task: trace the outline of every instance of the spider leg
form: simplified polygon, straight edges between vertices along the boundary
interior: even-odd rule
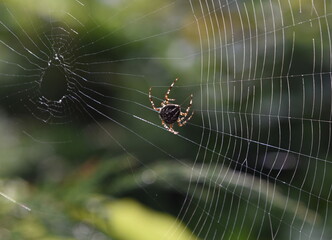
[[[168,127],[167,124],[163,121],[162,120],[162,124],[166,129],[174,134],[178,134],[178,132],[174,131],[173,126],[173,124],[170,124]]]
[[[170,126],[168,130],[174,134],[175,134],[175,135],[179,133],[173,129],[173,124],[170,124]]]
[[[186,114],[184,117],[180,118],[179,118],[177,122],[178,122],[178,126],[181,127],[185,125],[192,117],[194,113],[193,111],[192,114],[187,118],[186,118],[187,114],[185,112],[184,114]]]
[[[188,114],[191,108],[192,104],[193,94],[191,94],[190,97],[190,101],[189,105],[184,113],[181,112],[180,115],[186,117]]]
[[[159,113],[160,109],[161,108],[156,108],[152,98],[152,93],[151,95],[152,91],[152,89],[150,86],[149,93],[149,99],[152,106],[154,110],[158,111]]]
[[[169,102],[170,101],[175,101],[175,99],[169,99],[168,97],[172,88],[176,82],[177,80],[178,82],[179,78],[176,78],[170,86],[167,91],[164,98],[165,100],[164,102],[166,106]]]

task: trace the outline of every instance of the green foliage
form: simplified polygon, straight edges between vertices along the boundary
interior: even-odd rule
[[[281,232],[320,229],[325,216],[330,214],[328,209],[331,177],[329,164],[318,167],[316,160],[298,167],[299,177],[289,184],[276,178],[272,181],[258,170],[244,171],[232,167],[246,154],[246,160],[258,159],[260,152],[237,152],[239,142],[246,142],[243,126],[252,129],[250,138],[256,135],[261,142],[266,143],[268,131],[272,145],[295,152],[299,149],[300,141],[296,138],[309,139],[300,146],[305,154],[318,158],[324,147],[312,150],[309,146],[319,133],[311,134],[313,122],[303,123],[290,131],[294,140],[284,148],[278,134],[284,126],[278,115],[286,116],[287,104],[269,109],[268,103],[273,100],[269,89],[274,87],[274,97],[279,96],[287,85],[283,79],[286,64],[267,57],[266,52],[279,51],[282,44],[297,46],[285,50],[285,62],[292,58],[292,68],[288,75],[312,73],[312,51],[305,50],[312,47],[312,35],[318,36],[323,30],[314,25],[311,36],[306,34],[309,23],[307,15],[312,15],[311,1],[302,1],[302,12],[288,10],[289,1],[280,1],[286,27],[274,31],[260,27],[261,19],[252,20],[255,14],[259,17],[258,9],[271,1],[252,1],[254,8],[245,9],[249,22],[241,21],[239,11],[232,3],[223,16],[192,11],[198,1],[173,1],[108,1],[82,1],[56,0],[12,0],[0,2],[0,17],[8,29],[0,32],[0,39],[10,43],[13,31],[27,47],[36,50],[29,38],[36,42],[51,29],[50,20],[61,23],[78,32],[79,40],[73,37],[73,42],[84,47],[73,58],[91,53],[101,53],[84,58],[81,64],[109,61],[95,69],[88,65],[86,71],[111,72],[115,74],[93,76],[92,82],[109,84],[90,87],[96,99],[103,103],[102,115],[89,117],[76,116],[67,124],[59,125],[41,121],[26,113],[22,98],[26,81],[24,77],[0,78],[1,111],[0,120],[0,193],[0,240],[58,240],[89,239],[144,240],[175,239],[179,240],[220,239],[211,229],[222,229],[224,239],[248,239],[247,233],[262,231],[264,236],[270,236],[270,225],[275,222]],[[275,46],[259,51],[253,47],[250,53],[257,51],[256,67],[262,79],[235,80],[222,75],[217,82],[206,82],[205,77],[218,78],[209,73],[224,74],[222,67],[229,72],[240,68],[225,55],[219,56],[219,51],[232,51],[240,30],[228,35],[221,23],[244,31],[257,28],[257,45],[267,33],[284,31],[287,37],[278,39]],[[145,109],[150,109],[147,93],[148,87],[153,85],[157,103],[174,77],[180,77],[179,91],[172,92],[179,103],[185,102],[194,88],[194,107],[196,111],[190,128],[181,128],[182,137],[176,138],[167,132],[162,132],[154,124],[161,124],[156,113]],[[306,106],[300,91],[306,76],[301,76],[288,81],[293,94],[289,97],[294,104],[294,116],[311,118],[313,113],[298,107],[300,103]],[[241,131],[233,133],[239,138],[233,138],[232,124],[218,128],[222,119],[229,119],[230,112],[240,113]],[[0,44],[1,59],[20,65],[22,60],[19,54],[13,54],[9,48]],[[223,46],[212,46],[211,32],[212,27],[225,37]],[[330,62],[324,54],[320,71],[330,72]],[[262,106],[258,114],[244,112],[244,106],[256,111],[258,99]],[[0,74],[12,68],[0,61]],[[316,11],[324,16],[325,5],[317,4]],[[282,77],[272,83],[271,69]],[[17,84],[23,88],[14,91],[5,84]],[[304,21],[293,29],[292,18]],[[319,27],[327,30],[329,23],[321,21]],[[271,125],[273,115],[277,116],[279,125]],[[252,116],[252,123],[244,122],[243,116]],[[324,34],[321,38],[325,45],[330,35]],[[215,18],[207,28],[207,16]],[[200,64],[210,62],[213,57],[219,64]],[[322,132],[331,130],[328,126],[322,126]],[[320,112],[321,116],[329,115],[328,110]],[[240,216],[254,222],[244,223]],[[254,84],[263,79],[268,80],[260,85]],[[255,94],[244,96],[254,88]],[[27,205],[32,211],[23,208],[20,203]],[[262,116],[257,126],[256,115]],[[295,1],[293,7],[298,8],[299,1]],[[150,126],[145,119],[153,119]],[[243,74],[254,71],[248,68]],[[236,89],[242,92],[231,95]],[[178,58],[179,49],[184,50]],[[312,205],[303,204],[304,199]],[[325,183],[321,188],[317,183]],[[203,146],[200,142],[208,142]]]

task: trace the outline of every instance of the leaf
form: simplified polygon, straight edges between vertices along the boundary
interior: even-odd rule
[[[158,239],[169,240],[175,239],[180,240],[196,240],[197,238],[181,223],[169,214],[161,213],[150,209],[132,199],[110,200],[100,196],[92,199],[87,204],[88,208],[80,208],[72,209],[71,214],[77,219],[93,225],[95,228],[99,229],[108,235],[117,239],[124,240],[154,240]]]

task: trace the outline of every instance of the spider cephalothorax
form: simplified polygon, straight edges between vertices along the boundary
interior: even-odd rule
[[[176,104],[172,104],[168,103],[171,101],[175,101],[175,99],[169,99],[168,97],[172,88],[177,80],[179,79],[177,78],[176,78],[171,85],[167,91],[165,95],[164,100],[161,104],[161,108],[156,108],[152,99],[152,97],[151,92],[152,88],[149,89],[149,98],[153,109],[159,112],[159,115],[162,121],[163,126],[169,131],[175,134],[178,134],[178,132],[174,131],[173,126],[174,123],[177,122],[179,127],[181,127],[187,123],[191,118],[192,117],[194,112],[188,117],[187,116],[189,112],[192,105],[192,99],[193,95],[191,94],[190,98],[190,102],[185,112],[181,112],[181,106]]]

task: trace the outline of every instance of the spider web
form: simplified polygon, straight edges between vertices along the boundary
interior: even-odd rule
[[[72,1],[40,2],[9,1],[1,3],[0,32],[0,81],[3,139],[1,164],[7,168],[1,171],[1,192],[5,206],[14,203],[15,209],[28,210],[29,214],[21,213],[19,219],[54,217],[63,220],[68,219],[55,210],[59,202],[72,202],[49,194],[33,194],[27,185],[37,185],[42,181],[58,189],[68,174],[78,168],[93,169],[89,160],[82,168],[79,164],[89,156],[121,156],[122,161],[129,165],[129,177],[135,182],[131,186],[126,177],[121,178],[121,165],[115,179],[105,192],[114,197],[134,196],[148,206],[172,214],[177,220],[163,235],[163,239],[328,239],[332,237],[331,218],[331,128],[332,112],[331,55],[332,51],[330,29],[332,11],[330,1],[253,0],[249,1],[192,0],[188,1]],[[162,125],[157,113],[152,110],[148,97],[148,87],[153,87],[154,102],[158,108],[168,88],[177,76],[179,80],[172,89],[170,96],[185,111],[192,93],[194,117],[183,127],[173,126],[178,135],[168,132]],[[92,218],[86,221],[95,227],[72,223],[56,233],[82,239],[98,239],[108,239],[107,230],[98,230],[97,221]],[[5,240],[11,227],[3,226],[0,232]],[[186,238],[188,229],[194,235]]]

